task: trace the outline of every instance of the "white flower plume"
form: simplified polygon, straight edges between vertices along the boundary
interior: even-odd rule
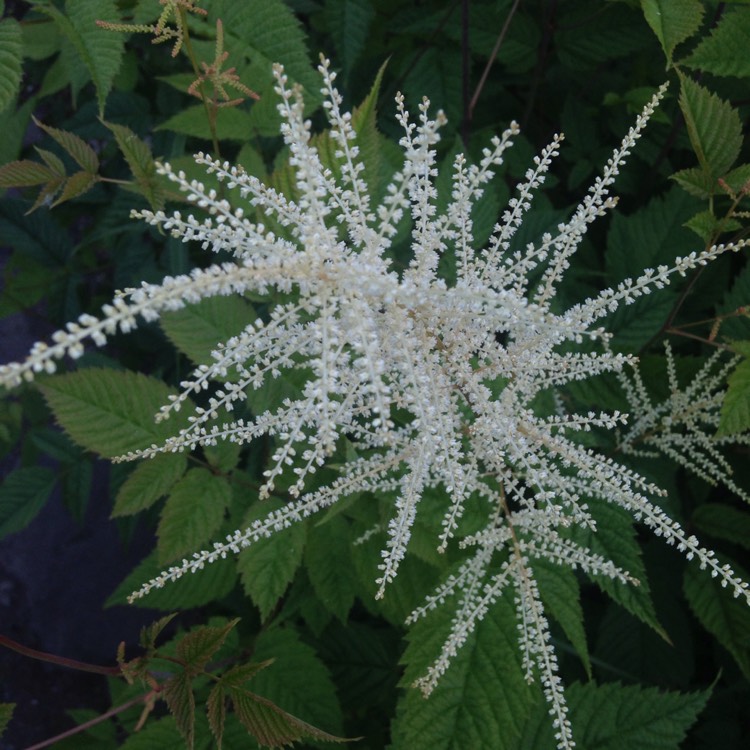
[[[538,676],[550,705],[559,748],[574,746],[548,626],[534,575],[535,562],[544,561],[635,583],[629,573],[572,541],[569,527],[596,527],[587,503],[594,501],[619,505],[750,601],[747,586],[649,499],[661,491],[625,466],[582,445],[576,434],[593,428],[616,429],[627,421],[623,413],[549,414],[538,407],[539,395],[601,372],[619,372],[634,358],[609,352],[601,320],[611,312],[744,242],[691,253],[561,311],[556,292],[589,225],[616,204],[609,188],[662,95],[663,88],[651,99],[569,221],[521,251],[511,251],[511,242],[558,151],[561,136],[539,155],[485,248],[476,248],[470,212],[519,129],[514,122],[472,165],[463,155],[454,160],[451,200],[443,213],[436,212],[436,146],[443,114],[431,119],[425,99],[414,122],[397,96],[403,162],[380,205],[372,206],[351,115],[344,112],[327,60],[320,67],[337,167],[329,170],[314,144],[299,89],[289,86],[282,67],[275,67],[279,105],[298,197],[295,201],[238,168],[198,153],[196,161],[226,184],[231,201],[165,165],[159,168],[209,217],[145,211],[134,214],[186,241],[193,239],[212,251],[229,251],[236,260],[119,293],[100,320],[87,315],[54,336],[52,345],[37,344],[25,362],[0,366],[0,383],[13,386],[41,371],[53,372],[56,358],[80,355],[86,338],[102,344],[108,335],[213,295],[282,292],[286,299],[231,340],[217,343],[212,362],[201,365],[157,417],[164,420],[181,407],[194,409],[189,426],[167,441],[122,458],[132,459],[229,440],[244,443],[262,435],[274,436],[276,445],[261,494],[267,495],[283,472],[294,472],[288,504],[161,574],[132,596],[139,597],[358,492],[393,493],[395,500],[377,582],[382,597],[407,552],[412,527],[427,488],[441,487],[445,498],[442,525],[436,544],[443,551],[457,534],[468,497],[479,498],[487,515],[485,530],[460,542],[474,553],[412,616],[414,620],[456,594],[458,603],[450,637],[420,686],[428,693],[485,612],[509,589],[518,610],[520,641],[528,677]],[[285,369],[303,367],[311,374],[300,397],[252,419],[222,420],[256,388]],[[342,435],[356,442],[360,454],[334,482],[306,492],[310,476],[325,462]],[[410,218],[411,261],[400,273],[387,255],[403,218]],[[440,257],[454,254],[458,279],[450,284],[437,272]],[[205,408],[193,407],[190,395],[213,388],[219,382]],[[248,217],[265,215],[276,231]],[[230,367],[238,376],[225,383]]]

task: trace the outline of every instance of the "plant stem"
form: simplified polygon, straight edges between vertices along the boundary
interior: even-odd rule
[[[4,646],[16,652],[37,660],[52,663],[56,665],[87,672],[109,676],[121,676],[121,671],[119,666],[104,666],[92,664],[51,654],[46,652],[39,651],[23,645],[5,636],[0,635],[0,646]]]
[[[187,12],[181,7],[179,11],[183,32],[183,44],[187,55],[190,61],[197,79],[201,78],[199,66],[193,50],[188,27]],[[213,147],[215,158],[220,159],[221,156],[218,137],[216,129],[216,122],[215,111],[213,117],[203,90],[203,84],[200,83],[201,100],[203,104],[211,133]]]
[[[62,733],[41,742],[25,748],[25,750],[41,750],[54,744],[64,739],[85,731],[98,724],[109,719],[127,709],[140,703],[145,703],[154,696],[155,691],[151,690],[107,711],[99,716]]]

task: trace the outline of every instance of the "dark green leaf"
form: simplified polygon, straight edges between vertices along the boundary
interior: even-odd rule
[[[577,749],[590,750],[678,750],[687,732],[707,702],[710,692],[688,693],[662,692],[652,688],[644,689],[637,686],[625,686],[613,683],[598,686],[593,681],[583,685],[576,683],[565,690]],[[517,750],[554,750],[555,744],[546,705],[539,705],[525,728],[522,741]]]
[[[223,598],[232,590],[236,581],[235,563],[232,559],[217,561],[194,573],[188,573],[161,589],[154,589],[147,596],[134,600],[133,605],[141,607],[166,611],[181,610],[200,607]],[[106,602],[105,606],[127,604],[128,596],[162,572],[164,567],[158,563],[155,551],[139,564],[117,588]]]
[[[718,539],[724,539],[750,550],[750,511],[719,503],[709,503],[696,509],[692,517],[693,523],[705,534]]]
[[[38,467],[27,467],[13,470],[5,477],[0,485],[0,538],[23,529],[34,519],[44,506],[51,493],[55,483],[55,474],[49,469]]]
[[[336,516],[328,519],[310,529],[305,550],[305,558],[308,575],[319,599],[328,610],[342,621],[346,621],[347,617],[355,598],[355,576],[350,553],[351,539],[348,524],[343,518]]]
[[[53,19],[62,33],[77,53],[96,89],[99,113],[103,114],[106,100],[121,63],[124,47],[124,37],[120,34],[105,32],[96,25],[96,20],[115,21],[113,4],[104,5],[98,0],[66,0],[66,15],[52,5],[37,6]]]
[[[722,404],[720,422],[717,434],[721,436],[744,432],[750,429],[750,359],[743,359],[728,378],[728,389]]]
[[[704,11],[701,0],[682,0],[676,3],[669,0],[641,0],[642,9],[647,22],[656,35],[669,62],[671,62],[673,53],[676,46],[694,34],[700,27]]]
[[[343,66],[344,75],[347,79],[351,75],[353,67],[366,47],[369,29],[374,15],[374,8],[371,0],[326,0],[325,7],[326,19],[332,33],[332,37],[337,45],[338,59]]]
[[[750,678],[750,608],[744,598],[735,598],[731,589],[722,587],[719,581],[711,577],[707,571],[700,570],[697,565],[691,565],[686,568],[683,583],[683,589],[689,605],[701,623],[732,655],[745,676]],[[736,564],[730,562],[734,571],[746,580]]]
[[[738,9],[725,13],[711,32],[709,36],[704,38],[691,55],[681,61],[682,65],[720,76],[734,76],[742,78],[750,76],[750,56],[746,53],[750,47],[750,15],[746,10]],[[681,3],[675,7],[681,7]]]
[[[596,533],[583,529],[575,530],[574,539],[581,545],[610,560],[640,581],[640,585],[625,584],[606,576],[592,576],[593,580],[615,601],[665,638],[666,634],[658,620],[652,599],[640,548],[637,542],[632,518],[628,512],[616,506],[599,501],[589,500],[589,507],[597,525]]]
[[[302,642],[296,632],[290,628],[276,627],[262,632],[256,642],[253,659],[261,661],[273,659],[274,665],[257,673],[252,682],[253,691],[268,699],[300,719],[330,732],[340,733],[342,717],[334,685],[326,668],[310,646]]]
[[[742,128],[738,112],[727,102],[692,80],[683,76],[681,80],[681,91],[679,100],[691,142],[703,170],[714,178],[722,177],[732,166],[738,157],[742,143]]]
[[[583,619],[583,612],[580,601],[580,588],[575,575],[570,569],[557,566],[543,559],[535,559],[533,563],[533,569],[545,609],[560,625],[581,659],[589,677],[592,673]]]
[[[16,705],[15,703],[0,703],[0,737],[3,734],[8,724],[12,717],[13,711]]]
[[[0,111],[6,110],[10,104],[14,102],[20,86],[22,70],[22,38],[20,24],[13,18],[5,18],[0,23]]]
[[[199,104],[187,108],[174,115],[156,127],[157,131],[166,130],[206,140],[211,140],[212,134],[204,106]],[[238,141],[243,142],[248,140],[253,135],[253,124],[249,114],[245,110],[234,107],[221,109],[218,114],[216,124],[216,130],[219,140]]]

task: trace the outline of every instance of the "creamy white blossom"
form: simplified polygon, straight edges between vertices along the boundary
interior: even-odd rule
[[[229,441],[245,443],[265,434],[276,439],[260,496],[268,496],[282,474],[293,476],[288,504],[167,570],[132,596],[139,597],[358,493],[388,493],[395,497],[377,581],[379,598],[385,594],[408,550],[413,525],[429,488],[439,488],[444,498],[442,527],[434,544],[443,552],[458,536],[469,557],[411,616],[412,621],[455,599],[455,614],[449,638],[419,686],[428,694],[482,617],[500,596],[510,596],[516,603],[523,663],[528,679],[539,678],[549,705],[559,748],[575,746],[550,633],[533,570],[542,561],[637,585],[631,574],[572,540],[571,528],[597,528],[588,504],[597,501],[623,508],[749,601],[748,587],[653,502],[662,490],[614,459],[587,447],[578,435],[593,428],[623,431],[628,417],[619,413],[550,413],[538,407],[538,396],[599,373],[621,373],[635,358],[610,352],[602,322],[609,313],[745,242],[693,252],[565,309],[555,295],[590,224],[616,205],[609,188],[664,91],[652,98],[569,220],[520,251],[510,244],[559,150],[560,135],[536,159],[485,248],[476,247],[470,213],[519,130],[515,122],[485,150],[478,165],[456,156],[450,200],[444,212],[436,209],[437,144],[444,115],[430,116],[426,99],[414,121],[398,95],[396,102],[404,160],[379,205],[372,205],[351,115],[344,112],[327,60],[320,67],[337,170],[326,165],[314,144],[300,94],[277,65],[275,73],[296,198],[283,194],[236,166],[198,154],[195,160],[226,185],[228,199],[164,165],[160,169],[201,213],[139,211],[134,216],[209,251],[229,251],[235,260],[119,293],[100,320],[87,315],[54,336],[52,345],[37,344],[25,362],[0,366],[1,383],[13,385],[55,368],[55,359],[79,356],[86,338],[101,346],[108,336],[210,296],[282,293],[286,299],[228,341],[218,342],[211,361],[199,366],[157,417],[164,420],[180,408],[191,408],[190,424],[164,443],[123,456],[129,460]],[[301,395],[251,419],[225,417],[254,390],[286,369],[303,367],[310,373]],[[637,379],[630,388],[635,413],[621,443],[624,450],[660,419],[662,425],[681,409],[676,385],[671,405],[654,410]],[[657,446],[679,460],[696,461],[710,479],[715,452],[703,438],[673,439],[665,428]],[[310,476],[326,462],[342,435],[354,441],[359,452],[336,480],[307,492]],[[405,270],[395,269],[388,252],[407,216],[412,254]],[[459,530],[467,499],[478,500],[487,517],[484,529],[468,537]],[[450,284],[437,270],[442,256],[455,256],[456,280]],[[205,407],[195,407],[190,396],[207,390],[211,394]]]

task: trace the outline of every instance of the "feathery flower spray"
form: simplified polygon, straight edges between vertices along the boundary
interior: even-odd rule
[[[165,165],[159,167],[208,218],[142,211],[133,215],[212,252],[228,251],[235,260],[119,293],[99,319],[86,315],[53,336],[52,345],[36,344],[25,362],[0,366],[0,382],[11,387],[39,372],[54,372],[56,359],[79,356],[87,338],[101,346],[108,336],[210,296],[282,293],[286,299],[235,337],[217,344],[212,361],[200,365],[156,417],[163,421],[180,409],[191,409],[190,424],[165,442],[121,457],[130,460],[230,441],[244,444],[267,434],[276,444],[260,495],[267,496],[283,474],[292,474],[289,503],[163,573],[132,595],[140,597],[329,507],[344,497],[364,493],[395,497],[377,580],[379,598],[398,574],[421,504],[435,502],[434,487],[444,496],[442,525],[434,543],[441,552],[456,543],[467,552],[463,562],[409,617],[411,623],[438,606],[455,606],[450,635],[418,686],[429,695],[481,618],[502,595],[515,601],[523,667],[529,681],[539,679],[549,705],[558,748],[575,746],[548,622],[535,575],[535,565],[548,563],[637,585],[630,573],[575,541],[574,529],[597,530],[590,504],[603,503],[622,508],[749,601],[748,586],[650,499],[664,493],[636,472],[586,446],[577,436],[594,428],[619,431],[628,421],[624,413],[549,413],[539,408],[537,397],[600,373],[621,373],[635,358],[609,351],[602,321],[608,314],[727,251],[743,248],[744,241],[691,253],[562,310],[556,295],[574,254],[592,222],[615,206],[610,186],[664,92],[662,87],[647,105],[569,220],[520,251],[510,244],[560,148],[560,135],[536,158],[485,248],[475,248],[471,212],[519,128],[515,123],[491,143],[475,166],[461,154],[454,160],[451,198],[442,214],[436,211],[436,150],[443,114],[431,118],[426,99],[414,121],[398,95],[396,103],[404,159],[378,206],[371,203],[351,114],[345,112],[327,60],[319,66],[338,175],[324,165],[311,137],[300,90],[290,86],[281,65],[274,68],[284,140],[289,149],[297,196],[294,200],[234,166],[199,153],[195,160],[227,185],[230,201]],[[288,368],[304,368],[310,374],[300,396],[251,419],[226,420],[251,391]],[[342,435],[355,442],[358,453],[336,480],[308,491],[311,475],[324,465]],[[401,222],[409,216],[412,260],[398,272],[388,254]],[[468,500],[483,513],[483,528],[469,536],[460,530]],[[441,256],[455,255],[456,281],[450,284],[437,271]],[[190,396],[214,388],[205,407],[194,406]],[[265,215],[276,231],[248,217]],[[644,397],[636,382],[635,405]]]

